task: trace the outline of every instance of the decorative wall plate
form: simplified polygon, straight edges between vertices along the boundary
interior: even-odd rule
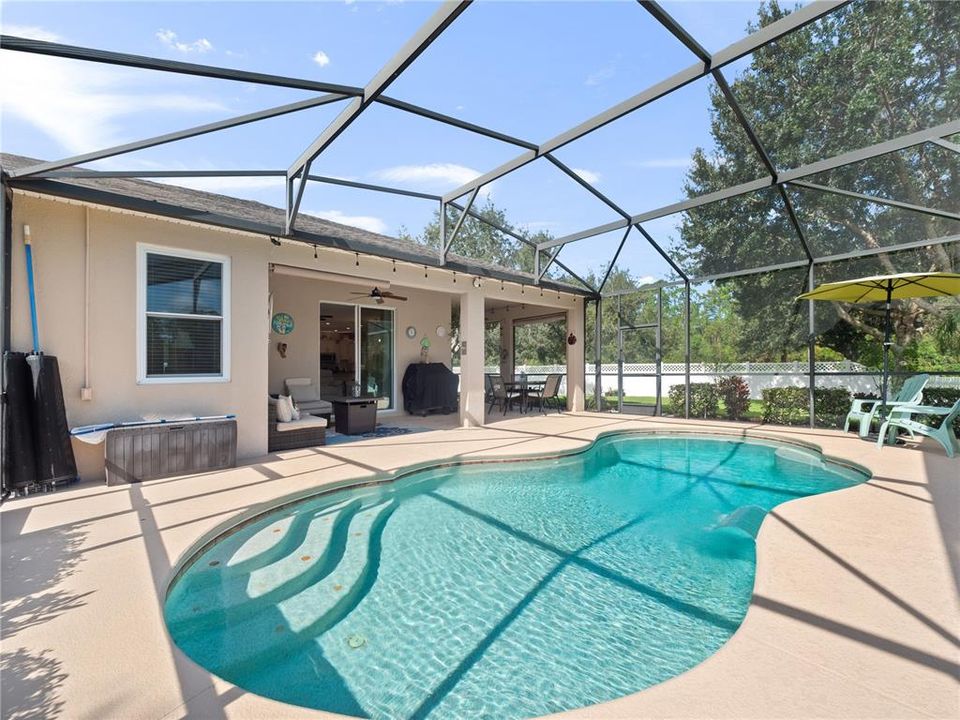
[[[415,338],[417,334],[417,329],[413,326],[408,326],[405,331],[407,337],[411,339]]]
[[[436,333],[439,338],[443,338],[447,335],[447,331],[446,327],[441,325],[436,328]]]
[[[273,332],[279,335],[288,335],[294,330],[294,320],[290,314],[283,312],[278,312],[273,315],[271,325]]]

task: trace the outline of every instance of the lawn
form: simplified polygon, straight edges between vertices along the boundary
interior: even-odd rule
[[[751,399],[749,407],[743,417],[747,420],[751,420],[760,421],[762,417],[762,401]],[[656,399],[652,396],[624,396],[624,404],[636,404],[653,406]],[[662,406],[664,415],[672,415],[672,405],[668,399],[664,397]],[[724,403],[720,400],[718,416],[725,417],[725,408]],[[615,404],[615,398],[607,396],[607,402],[613,407]]]

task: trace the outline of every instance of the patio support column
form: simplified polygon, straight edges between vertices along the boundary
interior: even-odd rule
[[[816,340],[815,319],[813,300],[808,300],[808,359],[809,365],[808,386],[809,426],[813,429],[816,424],[815,413],[815,397],[816,382],[815,359],[815,344]],[[814,263],[811,261],[808,272],[808,292],[814,290],[815,276]]]
[[[513,378],[515,374],[514,358],[514,326],[512,317],[504,317],[500,322],[500,360],[499,364],[501,377],[509,378]]]
[[[594,390],[595,408],[598,412],[602,410],[602,397],[603,397],[602,384],[602,298],[598,296],[595,301],[596,305],[594,334],[595,334],[594,340],[595,386]]]
[[[571,334],[577,339],[575,344],[566,343],[566,362],[567,368],[566,381],[567,409],[575,412],[582,412],[584,408],[585,347],[586,349],[584,314],[583,309],[579,304],[566,312],[567,336]]]
[[[464,427],[482,426],[485,421],[484,413],[485,385],[484,377],[485,345],[485,299],[481,291],[473,290],[460,295],[461,368],[460,377],[460,424]]]

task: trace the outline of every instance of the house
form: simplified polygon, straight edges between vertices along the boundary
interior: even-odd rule
[[[238,425],[238,458],[251,458],[267,453],[266,395],[283,391],[284,377],[310,377],[336,395],[354,381],[380,396],[380,414],[403,414],[398,388],[406,366],[421,359],[421,341],[430,340],[429,361],[452,364],[448,332],[454,312],[459,314],[461,349],[460,425],[484,424],[484,325],[491,314],[501,318],[506,339],[511,324],[532,317],[566,317],[567,333],[584,337],[584,299],[592,294],[583,288],[547,281],[538,289],[529,273],[487,265],[453,255],[438,268],[436,254],[423,246],[304,215],[292,237],[281,237],[285,211],[263,204],[155,182],[104,177],[41,179],[25,177],[10,179],[12,255],[10,338],[12,350],[28,350],[32,339],[22,232],[31,229],[41,350],[59,358],[68,422],[72,426],[149,417],[236,414]],[[570,409],[583,409],[584,342],[567,345],[567,402]],[[101,448],[74,442],[80,476],[94,479],[104,472]],[[2,155],[3,170],[10,171],[37,163],[28,157]],[[279,336],[270,325],[277,313],[293,328]],[[408,298],[404,301],[371,297],[374,288]]]

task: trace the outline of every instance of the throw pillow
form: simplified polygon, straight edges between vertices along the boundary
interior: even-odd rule
[[[277,403],[277,420],[282,423],[293,421],[293,408],[291,400],[289,396],[281,395]]]
[[[291,395],[290,402],[292,413],[292,419],[295,421],[301,419],[301,412],[294,401]]]

